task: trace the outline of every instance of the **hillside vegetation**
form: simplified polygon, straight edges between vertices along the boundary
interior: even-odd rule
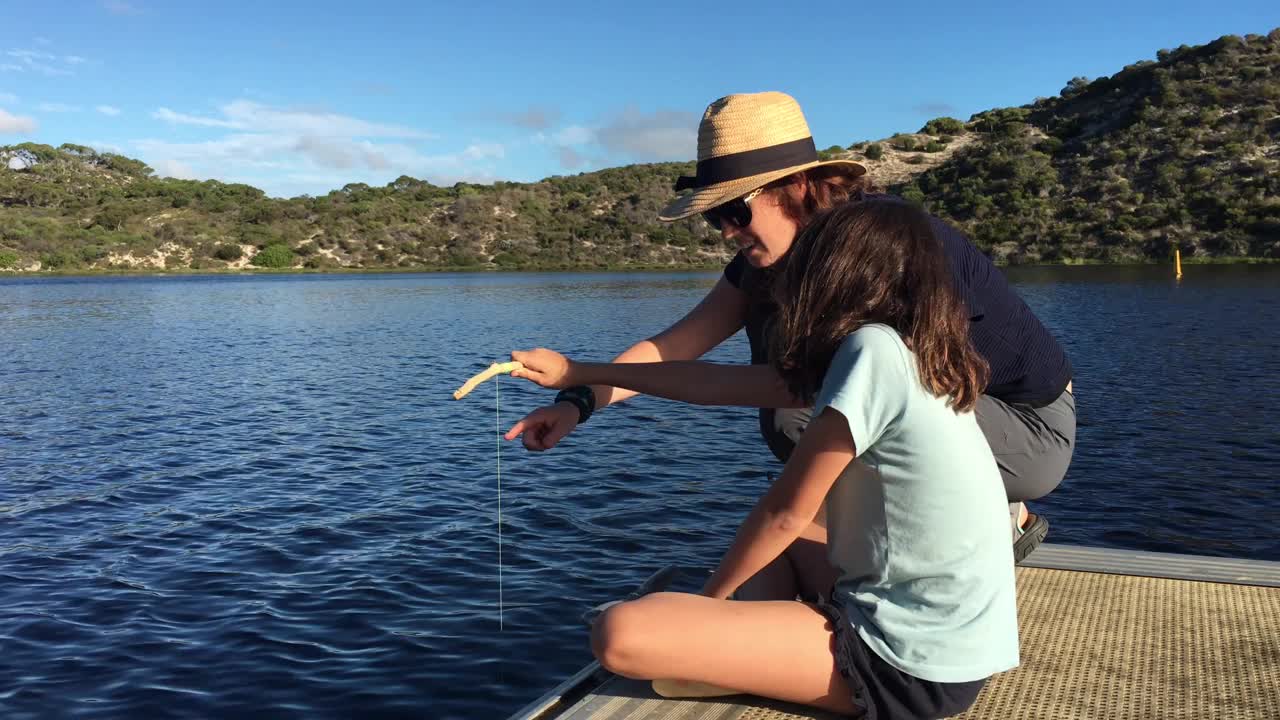
[[[963,227],[980,247],[1002,263],[1163,261],[1178,247],[1186,258],[1280,258],[1280,29],[1267,36],[1224,37],[1206,45],[1165,50],[1108,78],[1071,80],[1059,96],[976,114],[967,121],[938,117],[915,132],[824,149],[823,157],[851,157],[866,163],[879,183]],[[528,183],[439,186],[404,176],[380,188],[354,183],[323,196],[275,199],[248,185],[157,178],[143,162],[73,144],[54,147],[29,143],[0,148],[0,270],[33,271],[278,268],[560,269],[713,267],[727,260],[733,249],[698,218],[668,225],[654,220],[677,176],[694,172],[692,163],[640,164]]]

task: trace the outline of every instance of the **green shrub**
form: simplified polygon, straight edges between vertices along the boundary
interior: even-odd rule
[[[94,217],[91,224],[109,230],[121,230],[130,216],[130,212],[128,208],[123,205],[114,204],[104,206]]]
[[[918,205],[922,205],[925,199],[924,195],[920,188],[914,185],[909,185],[901,192],[901,197],[909,202]]]
[[[11,269],[16,267],[21,257],[17,253],[10,251],[0,251],[0,269]]]
[[[290,248],[284,245],[277,244],[268,246],[253,256],[250,262],[255,266],[275,269],[291,267],[294,260],[294,253]]]
[[[883,156],[883,146],[879,143],[871,143],[866,147],[865,154],[868,159],[875,160],[880,160]]]
[[[945,149],[945,145],[936,141],[931,141],[923,147],[923,151],[929,153],[934,153],[939,152]]]
[[[214,257],[220,260],[231,262],[241,259],[243,256],[243,250],[239,245],[233,244],[219,244],[213,254]]]
[[[945,116],[931,120],[923,126],[920,132],[931,135],[955,135],[962,134],[965,130],[965,126],[963,122],[954,118]]]
[[[66,269],[78,266],[79,262],[78,258],[73,253],[66,251],[58,251],[60,252],[44,253],[40,258],[43,267],[50,269]]]

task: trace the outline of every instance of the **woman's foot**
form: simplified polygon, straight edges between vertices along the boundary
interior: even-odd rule
[[[1015,564],[1019,564],[1038,547],[1048,534],[1049,528],[1048,521],[1041,515],[1028,512],[1024,503],[1016,503],[1016,512],[1011,506],[1011,516],[1013,527],[1013,548]]]

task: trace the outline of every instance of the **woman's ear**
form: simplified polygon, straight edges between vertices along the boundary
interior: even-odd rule
[[[785,189],[794,202],[799,203],[803,201],[808,183],[805,173],[798,173],[790,177]]]

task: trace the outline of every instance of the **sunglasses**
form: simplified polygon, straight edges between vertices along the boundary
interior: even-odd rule
[[[752,212],[748,203],[762,192],[764,188],[759,188],[743,197],[735,199],[717,206],[702,213],[704,220],[717,231],[722,231],[726,222],[738,228],[744,228],[751,224],[752,218]]]

